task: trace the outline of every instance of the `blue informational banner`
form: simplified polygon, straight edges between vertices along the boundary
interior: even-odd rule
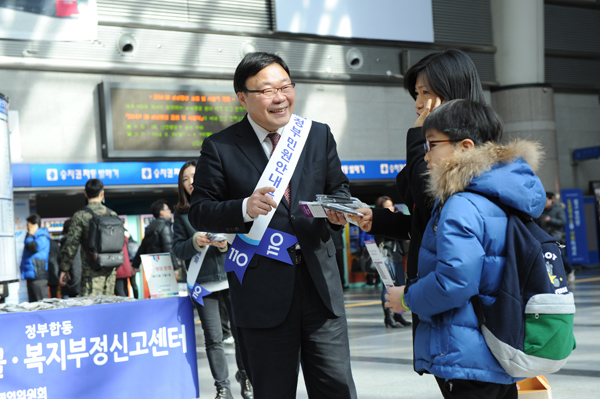
[[[78,398],[95,399],[140,397],[146,399],[180,398],[193,399],[199,396],[195,334],[191,300],[187,297],[179,297],[28,312],[0,314],[0,398],[32,398],[41,399]]]
[[[76,186],[83,187],[88,180],[94,178],[101,179],[105,186],[124,185],[138,185],[177,184],[179,171],[184,162],[180,161],[174,162],[124,162],[48,164],[13,164],[13,181],[14,187],[55,187]],[[394,179],[398,173],[407,163],[403,160],[365,160],[363,161],[342,161],[342,170],[350,180],[371,180]]]
[[[565,228],[567,252],[569,260],[574,264],[589,264],[589,255],[587,241],[583,193],[581,189],[565,189],[561,191],[561,200],[566,206],[566,223]]]
[[[368,180],[391,179],[395,179],[397,174],[403,169],[406,164],[406,160],[366,160],[362,161],[342,161],[342,169],[350,181],[351,180]]]
[[[591,159],[598,158],[600,157],[600,146],[596,146],[592,147],[589,147],[577,149],[573,150],[573,160],[576,161]]]
[[[31,164],[31,187],[71,186],[83,186],[89,179],[96,178],[102,180],[105,185],[136,185],[167,184],[177,184],[179,169],[185,162],[123,162],[79,164]]]

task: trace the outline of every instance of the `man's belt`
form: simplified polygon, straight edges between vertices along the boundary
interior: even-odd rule
[[[295,247],[296,246],[291,246],[288,250],[289,255],[293,265],[295,266],[301,264],[303,260],[303,258],[302,253],[300,249]]]

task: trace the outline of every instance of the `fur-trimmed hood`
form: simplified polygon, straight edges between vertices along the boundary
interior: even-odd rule
[[[506,144],[487,143],[467,151],[457,151],[446,160],[445,164],[428,172],[429,176],[428,193],[434,197],[440,207],[451,196],[466,189],[482,193],[499,199],[502,203],[527,213],[535,217],[541,200],[545,203],[545,192],[539,178],[535,175],[542,161],[543,156],[541,146],[535,142],[518,139]]]

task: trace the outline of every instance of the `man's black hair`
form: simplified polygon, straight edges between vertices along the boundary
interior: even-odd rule
[[[36,225],[40,226],[41,221],[41,217],[37,214],[31,214],[30,216],[26,218],[26,221],[34,225]]]
[[[164,205],[168,205],[167,201],[163,199],[160,199],[156,201],[151,205],[151,212],[155,219],[160,217],[160,212],[164,209]]]
[[[480,102],[463,99],[459,99],[446,102],[433,110],[430,115],[426,118],[422,130],[424,136],[429,130],[433,129],[448,135],[449,139],[457,142],[466,139],[471,139],[477,145],[489,142],[500,142],[503,131],[503,122],[497,113],[489,106]]]
[[[238,65],[234,75],[234,89],[236,93],[241,92],[247,92],[248,88],[246,86],[247,79],[258,74],[263,69],[274,63],[279,64],[291,78],[290,72],[288,66],[282,58],[274,54],[262,52],[254,52],[246,55]]]
[[[86,182],[85,188],[85,192],[88,199],[90,199],[97,198],[100,194],[104,187],[102,181],[98,179],[91,179]]]

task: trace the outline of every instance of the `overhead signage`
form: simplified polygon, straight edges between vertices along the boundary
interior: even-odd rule
[[[231,88],[202,86],[170,86],[166,87],[128,83],[105,82],[99,85],[103,157],[113,159],[146,159],[196,157],[204,139],[243,119],[247,111],[241,104]]]
[[[183,161],[172,162],[126,162],[39,164],[13,164],[12,167],[14,187],[47,187],[84,186],[89,179],[96,178],[102,180],[105,186],[120,185],[142,185],[177,184],[179,171]],[[407,163],[403,160],[364,160],[362,161],[342,161],[342,170],[350,180],[375,180],[394,179]]]

